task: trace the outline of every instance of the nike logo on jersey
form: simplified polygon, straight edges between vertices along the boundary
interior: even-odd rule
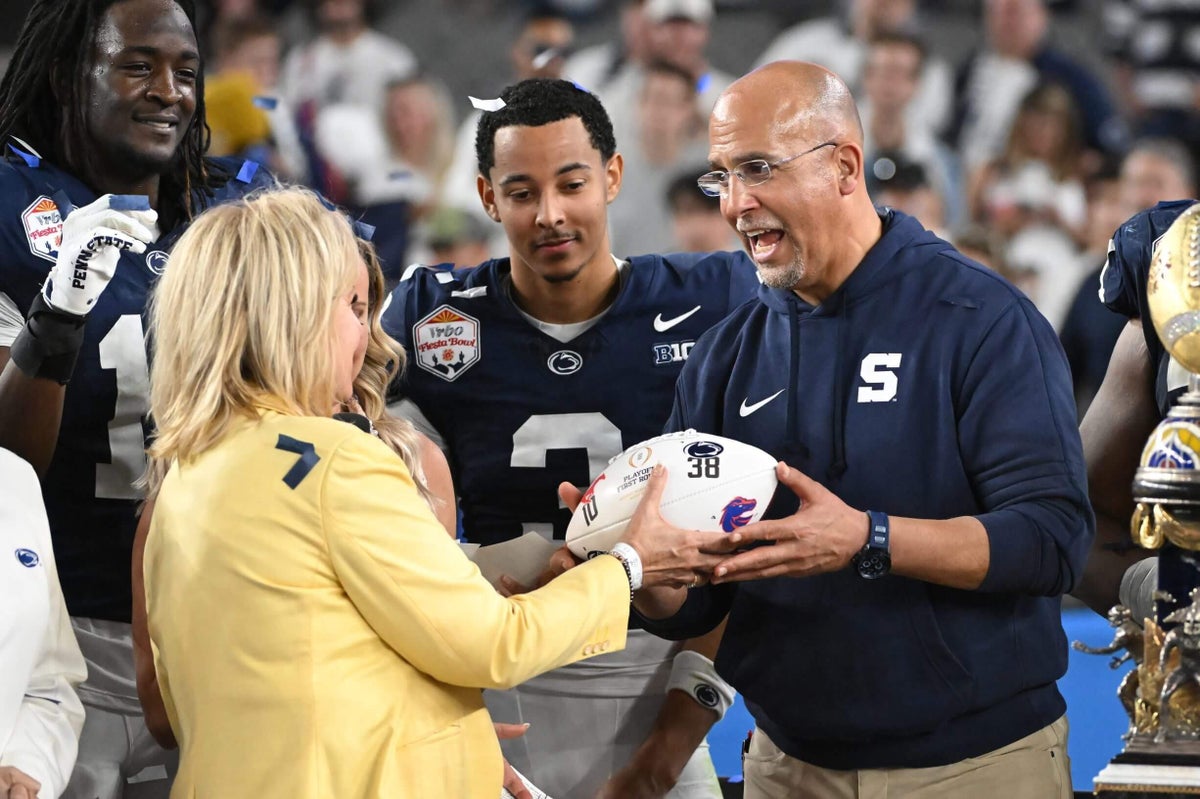
[[[769,403],[787,390],[782,389],[760,401],[751,404],[747,403],[749,398],[744,399],[739,409],[739,415],[744,418],[754,413]]]
[[[696,313],[701,310],[702,306],[698,305],[695,308],[685,313],[667,320],[663,319],[660,312],[653,321],[653,326],[656,332],[665,332],[681,323]]]

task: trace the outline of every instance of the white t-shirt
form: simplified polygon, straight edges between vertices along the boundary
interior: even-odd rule
[[[387,83],[413,76],[417,69],[417,59],[407,47],[386,35],[367,29],[347,45],[340,45],[323,36],[290,52],[285,61],[280,88],[281,92],[294,110],[308,101],[314,101],[320,108],[337,102],[363,106],[374,110],[382,108]]]
[[[86,668],[70,624],[56,570],[48,523],[37,478],[28,463],[6,450],[0,448],[0,766],[13,766],[41,783],[40,797],[58,797],[66,788],[76,757],[85,712],[75,689],[86,676]]]

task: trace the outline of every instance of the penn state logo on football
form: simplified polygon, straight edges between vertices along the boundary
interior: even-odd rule
[[[688,444],[684,449],[684,453],[690,458],[711,458],[720,455],[724,449],[722,445],[712,441],[702,440]]]
[[[720,519],[721,529],[726,532],[732,532],[736,529],[744,526],[751,521],[754,511],[758,504],[756,499],[738,496],[733,499],[723,508]]]
[[[448,381],[453,381],[481,359],[480,326],[478,320],[444,304],[416,323],[413,328],[414,356],[420,368]]]
[[[19,548],[15,550],[15,556],[20,564],[28,568],[34,568],[40,563],[40,559],[37,553],[32,550],[24,548]]]

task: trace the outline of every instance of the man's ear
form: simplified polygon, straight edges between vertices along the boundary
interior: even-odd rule
[[[857,187],[865,181],[864,166],[865,159],[861,146],[853,142],[847,142],[836,148],[835,155],[835,162],[836,176],[841,194],[848,195],[854,192]]]
[[[494,188],[489,180],[482,175],[477,175],[477,190],[483,207],[486,213],[493,221],[497,222],[501,221],[495,201],[495,195]]]
[[[623,156],[619,153],[615,153],[608,161],[605,169],[606,191],[606,202],[610,204],[615,200],[619,193],[621,186],[623,175]]]

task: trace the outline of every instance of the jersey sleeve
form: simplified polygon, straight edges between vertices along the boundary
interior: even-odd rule
[[[1111,310],[1129,318],[1149,319],[1146,291],[1146,286],[1154,245],[1170,226],[1194,201],[1187,200],[1160,203],[1151,209],[1140,212],[1124,222],[1114,233],[1109,245],[1106,262],[1100,277],[1100,300]]]
[[[22,326],[32,302],[53,265],[55,225],[61,225],[55,203],[46,193],[49,187],[40,195],[27,178],[31,170],[0,161],[0,346],[9,347]],[[34,246],[46,247],[45,253],[35,255]]]
[[[433,266],[414,264],[406,268],[399,282],[386,299],[380,321],[384,331],[401,345],[407,358],[407,366],[389,389],[388,402],[395,403],[407,395],[408,380],[416,366],[414,360],[413,323],[448,299],[446,288],[459,285],[456,274],[446,265]]]
[[[414,279],[412,271],[414,267],[409,267],[400,281],[385,300],[380,322],[385,332],[402,345],[407,353],[411,348],[410,322],[415,308],[418,289],[418,281]]]
[[[406,357],[406,363],[404,368],[388,388],[388,402],[394,408],[407,396],[407,381],[410,370],[414,368],[412,353],[411,321],[414,317],[418,300],[420,279],[416,278],[414,270],[423,267],[409,266],[400,281],[385,300],[380,320],[383,330],[399,343]]]

